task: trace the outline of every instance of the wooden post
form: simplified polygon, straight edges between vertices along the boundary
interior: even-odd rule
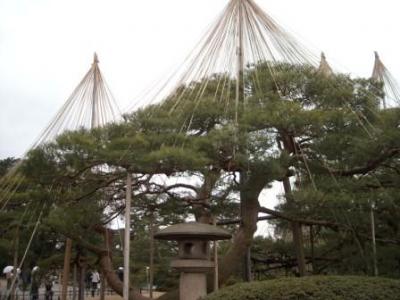
[[[15,281],[16,281],[16,277],[18,276],[18,261],[19,243],[19,226],[17,226],[16,229],[14,243],[14,252],[13,265],[14,267],[13,272],[13,276],[12,280]],[[16,285],[15,283],[12,287],[11,295],[11,299],[14,300],[16,299]]]
[[[374,276],[378,276],[379,274],[378,270],[377,257],[376,238],[375,225],[375,220],[373,204],[371,204],[370,216],[371,222],[371,229],[372,241],[373,259],[373,274]]]
[[[103,269],[101,272],[100,290],[100,300],[105,300],[106,284],[106,279]]]
[[[153,293],[154,273],[154,211],[155,210],[151,209],[150,220],[149,224],[150,242],[150,254],[149,279],[149,293],[150,299],[153,299]]]
[[[315,266],[315,255],[314,242],[315,244],[314,237],[314,230],[313,225],[310,225],[309,229],[310,233],[310,240],[311,258],[312,271],[314,274]]]
[[[304,244],[301,224],[297,222],[292,222],[293,241],[296,253],[297,260],[298,266],[299,276],[302,277],[306,275],[306,268],[304,250],[303,244]]]
[[[215,240],[214,243],[213,255],[214,257],[214,292],[218,291],[219,289],[219,272],[218,253],[218,241]],[[214,226],[217,226],[217,222],[215,217],[213,221]]]
[[[79,266],[79,270],[80,276],[79,274],[78,293],[78,300],[84,300],[85,298],[85,288],[86,290],[85,283],[85,277],[86,271],[85,264],[82,259]]]
[[[70,269],[70,265],[72,250],[72,240],[68,238],[67,239],[66,241],[65,248],[64,265],[63,270],[62,285],[61,300],[66,300],[67,298]]]
[[[124,243],[124,271],[123,294],[123,300],[129,300],[129,289],[130,287],[129,282],[130,274],[129,270],[130,266],[129,267],[130,253],[130,226],[131,220],[130,215],[131,211],[132,189],[132,178],[130,173],[128,172],[127,176],[126,185],[126,192],[125,215],[125,220]]]
[[[72,299],[75,300],[77,299],[77,269],[77,263],[75,262],[73,266],[73,292]]]

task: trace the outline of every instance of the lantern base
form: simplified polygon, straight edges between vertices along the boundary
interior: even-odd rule
[[[187,273],[181,272],[180,279],[180,296],[179,300],[198,300],[206,297],[207,293],[207,278],[206,273]]]

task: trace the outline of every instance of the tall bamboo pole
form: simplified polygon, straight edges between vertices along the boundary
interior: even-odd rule
[[[130,251],[130,228],[131,218],[130,211],[131,213],[132,190],[132,178],[130,173],[128,171],[126,182],[126,192],[125,215],[125,219],[124,242],[124,271],[123,294],[123,300],[129,300],[129,280],[130,274],[129,270],[130,266],[129,267]]]
[[[237,126],[238,124],[238,112],[239,106],[243,93],[243,88],[242,90],[243,84],[242,79],[244,67],[244,63],[243,42],[243,7],[242,0],[237,0],[238,4],[238,12],[237,16],[238,28],[238,38],[237,36],[238,41],[236,53],[237,59],[236,89],[235,106],[235,120]]]
[[[92,65],[93,71],[93,77],[94,75],[93,81],[92,102],[92,108],[91,125],[91,129],[95,128],[99,126],[98,118],[99,118],[97,109],[98,107],[98,101],[97,97],[98,83],[99,78],[98,77],[98,58],[96,52],[94,55],[93,67]]]
[[[66,300],[68,291],[68,281],[70,273],[70,268],[72,249],[72,240],[67,237],[66,244],[63,272],[62,285],[61,300]],[[97,117],[98,119],[97,104],[97,100],[98,102],[97,95],[98,73],[97,66],[99,61],[96,53],[94,53],[94,58],[92,67],[94,76],[93,82],[92,101],[91,129],[92,129],[98,126]],[[73,297],[75,297],[75,290],[74,292]]]
[[[237,0],[237,48],[236,52],[237,60],[236,89],[235,108],[235,115],[236,135],[238,134],[239,128],[238,124],[239,120],[238,112],[239,110],[239,105],[244,102],[243,85],[244,58],[244,43],[243,45],[244,37],[243,23],[244,17],[243,4],[243,0]],[[251,267],[251,250],[248,246],[244,258],[244,278],[247,282],[252,280]],[[242,178],[244,177],[243,171],[241,174],[241,182],[246,181]],[[244,205],[242,203],[241,208],[242,210],[244,209]],[[243,210],[241,213],[242,219],[244,214]],[[237,141],[237,136],[235,138]]]

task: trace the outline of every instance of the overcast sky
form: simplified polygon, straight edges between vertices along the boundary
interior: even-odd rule
[[[93,52],[97,50],[100,60],[100,66],[122,110],[132,104],[140,93],[178,65],[185,57],[229,0],[30,0],[0,0],[0,158],[20,155],[29,147],[65,100],[90,66]],[[388,0],[375,1],[369,0],[258,0],[259,4],[285,27],[296,34],[307,46],[316,51],[324,50],[333,65],[358,75],[369,76],[372,70],[374,50],[378,50],[384,62],[396,77],[400,77],[399,55],[400,49],[398,30],[400,23],[398,1]]]

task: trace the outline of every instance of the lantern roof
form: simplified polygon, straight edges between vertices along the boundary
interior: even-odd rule
[[[183,223],[170,226],[157,232],[154,236],[156,239],[165,240],[185,240],[189,239],[210,240],[224,240],[229,239],[233,236],[231,234],[223,229],[217,227],[212,225],[195,222],[191,222],[187,223]]]

